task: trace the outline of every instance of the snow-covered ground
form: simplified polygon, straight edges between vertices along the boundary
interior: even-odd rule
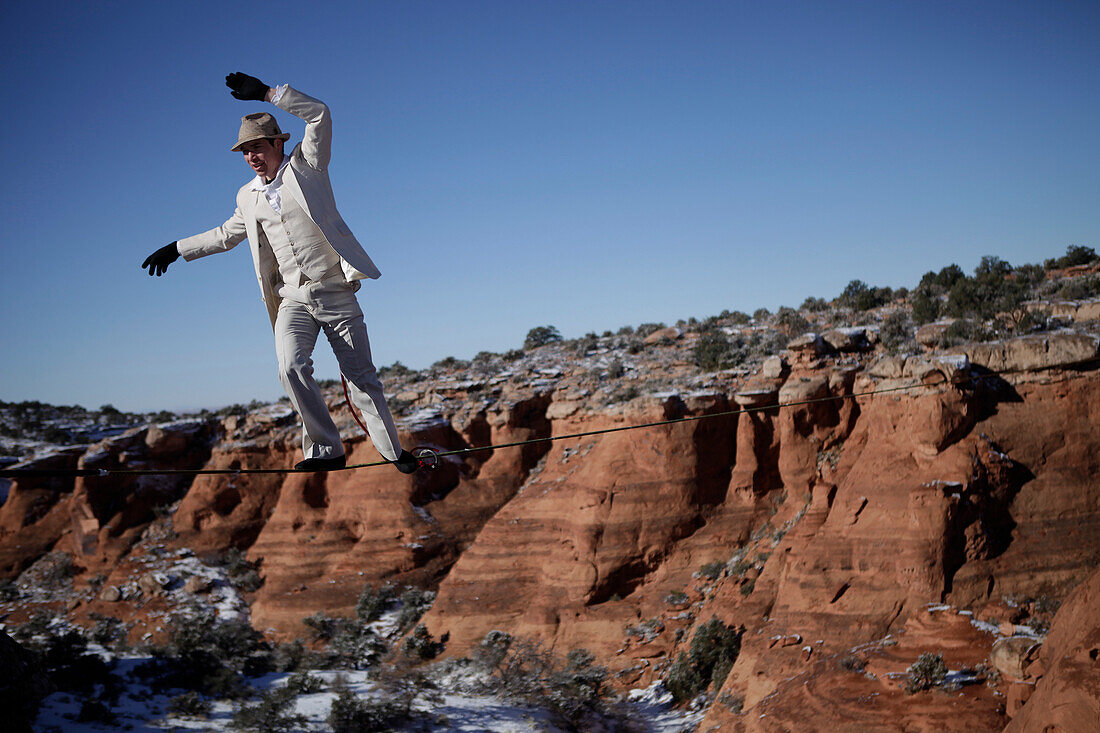
[[[236,708],[230,702],[215,702],[208,717],[192,718],[167,715],[168,702],[181,691],[157,691],[144,684],[133,670],[147,658],[129,657],[117,659],[114,672],[128,683],[116,705],[109,706],[115,717],[114,722],[77,722],[83,699],[69,693],[59,692],[45,698],[34,727],[38,733],[96,733],[126,729],[138,733],[147,732],[228,730]],[[545,711],[523,707],[489,695],[443,693],[442,702],[432,705],[418,701],[414,708],[427,714],[418,724],[410,724],[407,730],[449,731],[459,733],[534,733],[559,731]],[[303,732],[332,731],[326,720],[336,693],[331,689],[339,677],[356,696],[365,699],[376,699],[379,694],[365,671],[345,670],[341,671],[314,671],[309,674],[323,681],[325,691],[297,696],[295,712],[305,717],[307,723],[293,730]],[[694,730],[702,718],[702,712],[684,712],[670,708],[671,697],[658,686],[649,689],[632,691],[627,704],[635,721],[648,733],[684,733]],[[249,680],[259,692],[284,685],[290,674],[274,674]]]

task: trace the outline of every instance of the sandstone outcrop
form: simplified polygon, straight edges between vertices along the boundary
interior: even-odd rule
[[[1034,689],[1006,729],[1004,733],[1047,733],[1091,730],[1100,722],[1100,570],[1095,570],[1066,600],[1058,611],[1042,649],[1040,663],[1028,668],[1038,680],[1032,682]]]

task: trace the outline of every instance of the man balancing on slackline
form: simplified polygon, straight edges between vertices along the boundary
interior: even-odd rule
[[[328,106],[286,85],[270,88],[257,78],[238,72],[225,77],[233,97],[240,100],[266,101],[306,121],[303,139],[288,156],[283,151],[287,138],[270,112],[251,113],[242,118],[237,142],[230,150],[240,151],[256,177],[237,191],[235,212],[224,224],[209,231],[173,242],[150,255],[141,265],[159,278],[181,254],[186,261],[230,250],[247,237],[262,295],[274,330],[280,380],[303,424],[302,444],[304,457],[294,468],[319,471],[343,468],[347,461],[340,436],[313,375],[312,354],[319,332],[323,330],[336,356],[353,401],[365,418],[367,431],[377,450],[403,473],[414,473],[419,466],[417,457],[403,450],[372,359],[364,317],[355,295],[363,278],[378,278],[380,273],[337,211],[327,170],[331,151],[331,118]]]

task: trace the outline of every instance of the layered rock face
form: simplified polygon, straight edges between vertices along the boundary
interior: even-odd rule
[[[1096,570],[1076,588],[1061,608],[1043,645],[1038,667],[1034,692],[1006,729],[1006,733],[1055,733],[1094,729],[1100,719],[1100,570]]]
[[[250,599],[253,625],[283,639],[297,636],[308,615],[350,613],[364,584],[390,582],[436,589],[439,595],[423,621],[434,637],[449,636],[448,654],[464,654],[494,628],[537,639],[558,651],[587,647],[625,688],[660,680],[700,626],[715,617],[741,633],[741,652],[701,728],[705,730],[816,730],[822,726],[842,730],[997,730],[1009,721],[991,687],[964,687],[958,700],[904,694],[898,680],[922,651],[940,651],[953,670],[988,658],[995,637],[970,623],[1025,599],[1066,597],[1100,562],[1100,430],[1096,338],[1074,334],[1035,337],[940,357],[874,359],[860,354],[868,339],[840,333],[793,343],[787,361],[769,361],[758,374],[725,374],[704,384],[597,407],[578,376],[543,371],[409,395],[428,409],[402,421],[402,442],[449,452],[439,469],[406,478],[387,466],[324,474],[261,474],[17,480],[0,512],[0,566],[10,578],[50,549],[71,552],[82,570],[113,576],[159,506],[175,500],[170,545],[211,553],[235,545],[259,563],[265,583]],[[204,466],[219,469],[285,469],[296,460],[297,429],[290,414],[274,413],[211,423],[137,430],[95,448],[49,459],[67,467]],[[350,463],[374,463],[379,454],[348,430]],[[865,667],[859,675],[839,664],[854,654]],[[111,613],[102,599],[83,610]],[[351,426],[336,398],[332,409]]]

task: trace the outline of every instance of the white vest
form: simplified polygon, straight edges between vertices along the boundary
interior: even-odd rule
[[[333,278],[344,279],[340,264],[340,257],[329,243],[320,229],[306,213],[292,196],[281,196],[281,213],[276,213],[263,194],[258,194],[256,216],[276,259],[281,277],[285,284],[296,287],[304,283],[303,278],[316,282]]]

